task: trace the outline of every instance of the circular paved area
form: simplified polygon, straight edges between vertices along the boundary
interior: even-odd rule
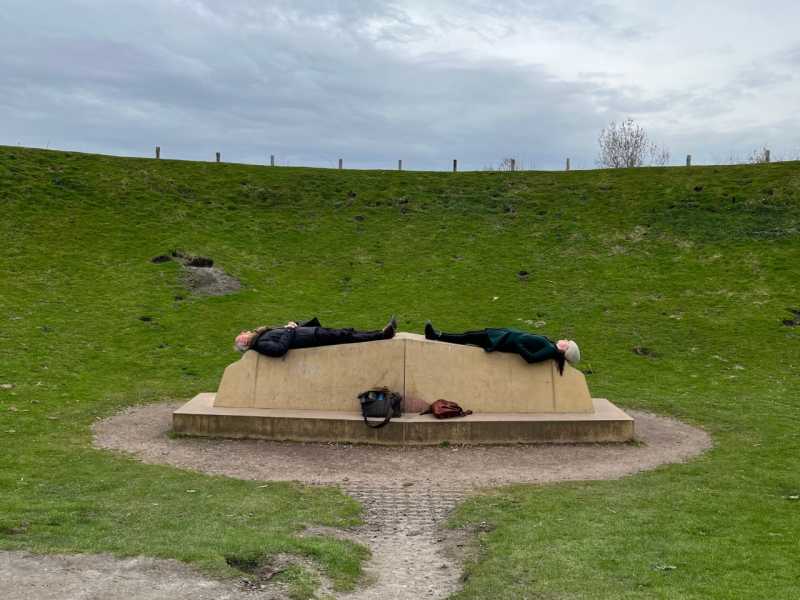
[[[613,479],[668,463],[682,462],[711,447],[711,437],[704,431],[676,420],[642,412],[630,411],[635,420],[637,444],[590,444],[426,447],[384,447],[380,446],[189,438],[172,439],[166,436],[171,427],[171,414],[180,404],[155,404],[131,408],[94,425],[95,443],[98,447],[131,453],[144,462],[169,465],[249,480],[294,480],[310,484],[339,485],[345,489],[374,488],[409,488],[472,491],[480,488],[520,482],[539,483],[572,480]],[[381,469],[365,469],[364,465],[381,465]]]

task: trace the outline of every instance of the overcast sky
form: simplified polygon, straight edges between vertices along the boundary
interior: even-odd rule
[[[513,156],[526,168],[560,169],[568,155],[577,169],[594,167],[598,132],[610,121],[632,117],[644,126],[652,139],[668,148],[676,165],[690,152],[697,163],[724,163],[767,144],[776,158],[800,158],[800,2],[792,1],[755,2],[694,0],[581,2],[577,0],[450,1],[178,0],[3,0],[0,15],[0,144],[44,147],[146,157],[160,144],[163,157],[208,160],[219,150],[226,161],[263,163],[274,153],[279,164],[333,166],[341,156],[349,167],[395,168],[400,157],[408,169],[448,169],[456,157],[463,169],[481,169]]]

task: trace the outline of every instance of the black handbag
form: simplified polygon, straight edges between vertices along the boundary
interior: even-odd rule
[[[400,417],[402,414],[402,396],[384,387],[368,390],[358,395],[361,404],[362,414],[366,425],[372,428],[379,428],[383,427],[389,423],[392,417]],[[383,418],[383,421],[378,423],[370,422],[367,418]]]

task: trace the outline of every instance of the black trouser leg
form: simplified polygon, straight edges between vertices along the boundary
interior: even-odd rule
[[[372,331],[366,332],[350,330],[352,331],[352,340],[348,343],[353,343],[362,342],[382,340],[386,338],[383,331]]]
[[[319,327],[315,330],[316,341],[319,346],[365,342],[385,339],[382,331],[361,332],[350,328],[343,328],[339,329]]]
[[[484,348],[490,346],[491,342],[485,330],[479,331],[470,331],[458,334],[445,333],[441,333],[437,340],[449,343],[466,345],[468,344],[477,346]]]

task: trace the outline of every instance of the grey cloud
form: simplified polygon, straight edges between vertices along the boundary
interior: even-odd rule
[[[156,46],[87,38],[32,37],[27,41],[3,42],[0,69],[3,84],[16,91],[2,100],[6,114],[17,114],[14,126],[4,129],[23,139],[33,129],[48,138],[75,139],[74,124],[82,123],[82,136],[92,144],[127,154],[159,143],[187,157],[210,156],[217,147],[229,148],[227,156],[262,160],[268,151],[294,161],[324,164],[339,155],[352,157],[349,162],[366,166],[387,165],[402,157],[410,167],[440,168],[454,156],[477,167],[516,153],[540,164],[547,164],[551,153],[563,154],[576,126],[589,122],[596,128],[589,100],[598,93],[612,93],[593,84],[569,84],[555,80],[541,68],[519,67],[500,62],[464,63],[449,55],[427,55],[412,61],[385,53],[366,37],[342,44],[340,30],[306,22],[294,28],[266,21],[260,25],[265,37],[257,44],[240,38],[235,32],[216,27],[213,48],[180,47],[167,35]],[[25,111],[31,104],[40,107],[36,114]]]
[[[780,58],[781,61],[785,63],[796,67],[800,65],[800,45],[798,45],[784,52]]]
[[[654,98],[632,83],[612,85],[607,73],[591,73],[577,82],[560,81],[543,65],[522,65],[498,59],[468,60],[458,53],[398,53],[394,47],[439,32],[435,23],[417,24],[409,11],[383,2],[276,2],[265,11],[261,2],[242,0],[219,2],[188,0],[153,5],[132,3],[94,4],[87,0],[55,8],[44,22],[25,12],[33,9],[20,3],[13,19],[0,20],[0,142],[147,156],[158,143],[167,157],[208,160],[218,149],[228,161],[262,162],[272,153],[283,163],[331,166],[341,156],[349,166],[390,167],[401,157],[408,168],[446,169],[454,157],[466,168],[480,168],[510,155],[539,168],[560,168],[568,155],[575,165],[592,166],[598,131],[612,118],[657,115],[666,123],[682,110],[681,118],[702,118],[706,112],[732,110],[732,92],[719,85],[697,90],[676,89]],[[502,10],[555,22],[562,18],[603,30],[611,19],[623,29],[631,25],[617,12],[604,13],[601,4],[591,4],[568,15],[565,3],[550,4],[505,4]],[[70,12],[89,7],[99,28],[87,32],[86,20],[70,21]],[[472,2],[466,9],[502,16],[501,10]],[[749,87],[759,84],[755,73],[742,73]],[[661,132],[667,142],[685,143],[667,130]],[[490,35],[504,35],[505,20]]]
[[[647,27],[639,19],[627,14],[616,6],[605,2],[591,1],[578,3],[568,0],[509,0],[502,2],[489,2],[485,0],[473,0],[466,3],[467,7],[476,14],[488,14],[507,19],[509,23],[518,23],[520,19],[531,19],[551,27],[572,26],[583,28],[589,33],[596,34],[601,32],[605,36],[628,40],[638,39],[645,36]]]

